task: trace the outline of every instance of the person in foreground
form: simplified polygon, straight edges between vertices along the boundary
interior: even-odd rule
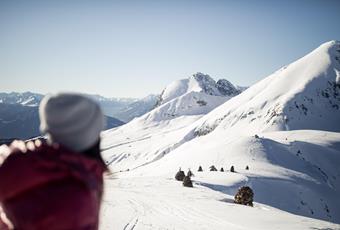
[[[81,95],[68,93],[46,96],[40,104],[39,113],[41,122],[40,126],[41,132],[47,136],[46,144],[39,141],[25,143],[16,141],[9,147],[0,146],[0,229],[21,229],[25,230],[54,229],[98,229],[98,224],[100,205],[103,192],[103,174],[107,169],[100,155],[100,133],[104,127],[104,117],[100,108],[95,102]]]

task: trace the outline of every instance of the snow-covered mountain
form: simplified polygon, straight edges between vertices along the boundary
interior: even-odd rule
[[[28,92],[21,93],[15,92],[9,93],[0,93],[0,139],[15,138],[27,139],[39,135],[39,120],[37,108],[44,95],[36,93]],[[107,129],[119,126],[131,120],[148,112],[154,108],[159,97],[153,94],[141,99],[127,98],[106,98],[99,95],[86,95],[99,103],[106,117],[107,125]]]
[[[194,74],[190,77],[186,79],[182,79],[177,81],[175,81],[168,85],[162,92],[160,96],[159,100],[157,104],[160,105],[165,103],[173,99],[184,95],[188,93],[195,92],[203,93],[207,95],[216,96],[231,96],[229,97],[235,96],[242,91],[238,89],[226,79],[221,79],[216,82],[215,80],[208,75],[199,72]]]
[[[237,93],[231,83],[225,84],[221,84],[224,91],[220,92],[218,85],[209,75],[205,75],[200,72],[186,79],[176,81],[170,84],[163,90],[156,108],[142,116],[135,119],[119,129],[106,132],[103,145],[105,149],[110,149],[108,162],[118,164],[123,168],[130,167],[137,167],[146,163],[154,161],[162,157],[173,148],[178,145],[184,133],[181,129],[186,129],[191,124],[220,105],[228,100]],[[130,139],[138,140],[138,146],[127,151],[125,148],[129,146]],[[166,135],[168,139],[161,148],[157,143],[162,142],[162,140]],[[110,153],[113,147],[115,153]],[[148,148],[141,147],[148,146]]]
[[[44,96],[44,95],[36,93],[28,92],[20,93],[16,92],[13,92],[9,93],[0,93],[0,103],[3,104],[19,104],[27,106],[38,106],[41,100]]]
[[[234,98],[205,117],[201,122],[197,129],[199,133],[203,134],[212,130],[219,126],[229,129],[233,129],[248,132],[257,132],[283,130],[311,129],[333,131],[340,132],[340,89],[340,48],[338,42],[332,41],[322,45],[304,57],[291,64],[284,67],[256,84],[237,97]]]
[[[159,97],[156,108],[139,120],[158,121],[170,120],[178,117],[192,115],[202,115],[206,114],[232,97],[240,93],[229,81],[222,79],[217,82],[208,75],[201,73],[197,73],[186,79],[175,81],[170,84],[164,89]]]
[[[84,94],[99,103],[105,115],[116,118],[124,122],[128,122],[134,118],[142,115],[148,112],[154,108],[156,104],[158,99],[158,95],[148,95],[147,97],[139,99],[135,98],[108,98],[98,95]],[[40,102],[44,95],[36,93],[28,92],[21,93],[15,92],[9,93],[0,93],[0,104],[18,104],[26,106],[38,106]]]
[[[196,205],[185,220],[205,224],[206,219],[197,217],[204,212],[216,214],[208,217],[211,229],[224,229],[218,222],[225,221],[217,210],[230,213],[239,208],[229,203],[222,207],[221,200],[231,200],[239,186],[248,185],[253,188],[255,195],[255,209],[268,211],[266,215],[262,215],[260,211],[253,212],[260,214],[261,218],[267,215],[282,223],[286,220],[283,213],[276,213],[277,209],[292,213],[291,218],[300,223],[288,228],[308,229],[318,226],[331,229],[339,228],[340,218],[340,201],[338,197],[340,185],[340,42],[332,41],[324,44],[300,59],[286,66],[234,97],[227,97],[223,103],[221,90],[208,78],[202,81],[193,77],[172,83],[163,91],[158,107],[141,117],[117,129],[103,132],[103,154],[113,172],[121,172],[114,175],[118,180],[116,187],[121,186],[125,192],[124,181],[140,177],[145,190],[150,189],[165,191],[173,182],[164,183],[166,179],[172,178],[179,167],[195,170],[201,165],[205,172],[201,173],[195,172],[194,182],[196,189],[192,192],[202,206]],[[235,229],[245,229],[258,224],[257,220],[239,221],[229,218],[225,225]],[[237,173],[225,172],[206,172],[210,165],[227,169],[234,165]],[[141,214],[137,208],[137,222],[149,223],[148,219],[153,217],[152,211]],[[191,204],[192,197],[186,195],[182,201],[173,201],[179,205],[172,209]],[[206,110],[200,107],[200,100],[217,104]],[[168,209],[165,213],[167,224],[177,221]],[[301,220],[302,216],[332,222],[336,225],[315,221]],[[202,199],[209,199],[214,205],[204,207]],[[148,182],[146,178],[156,178],[157,185]],[[140,204],[147,203],[147,195],[141,190],[144,199]],[[132,223],[121,217],[119,224]],[[129,206],[129,202],[120,201],[121,207]],[[258,229],[272,229],[269,225],[265,227],[259,225]],[[178,197],[186,192],[179,187]],[[241,213],[246,213],[249,207],[242,207]],[[106,209],[114,212],[115,208],[107,205]],[[158,199],[154,195],[149,198],[150,202]],[[130,201],[134,197],[127,195],[126,199]],[[207,84],[202,87],[199,82]],[[245,170],[247,164],[251,169]],[[114,198],[106,197],[113,202]]]

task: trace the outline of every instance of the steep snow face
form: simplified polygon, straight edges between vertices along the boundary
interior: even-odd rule
[[[224,129],[233,129],[239,132],[255,133],[265,131],[286,130],[309,129],[336,131],[340,131],[340,86],[339,82],[340,68],[340,43],[336,41],[332,41],[322,45],[311,53],[291,64],[282,68],[266,78],[249,88],[241,94],[233,98],[203,118],[196,129],[197,135],[205,135],[213,130],[217,127]]]
[[[163,104],[171,100],[184,94],[188,92],[189,84],[189,79],[182,79],[173,82],[166,87],[161,94],[161,96],[159,104]]]
[[[191,91],[167,102],[156,108],[150,112],[145,115],[141,118],[149,121],[158,122],[163,120],[172,119],[180,116],[189,115],[204,115],[206,114],[229,99],[230,97],[219,96],[215,96],[207,94],[203,92],[199,92]]]

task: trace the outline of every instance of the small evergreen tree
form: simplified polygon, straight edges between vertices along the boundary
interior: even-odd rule
[[[175,177],[175,179],[179,181],[183,181],[183,180],[185,176],[184,170],[183,172],[180,167],[179,170],[176,174]]]
[[[198,172],[202,172],[203,170],[201,166],[199,166],[198,171]]]
[[[220,170],[222,172],[224,172],[224,170],[222,166]]]
[[[210,167],[210,171],[217,171],[216,167],[213,165],[211,166]]]
[[[246,205],[253,207],[253,199],[254,195],[253,191],[250,187],[246,186],[244,186],[239,189],[234,198],[234,203]]]
[[[249,170],[249,166],[247,165],[245,169],[248,170]]]
[[[193,186],[190,176],[188,176],[188,175],[184,177],[183,182],[183,186],[188,187],[193,187]]]
[[[234,167],[235,166],[231,166],[230,171],[231,172],[235,172]]]
[[[187,175],[187,176],[192,177],[190,176],[194,176],[194,175],[190,169],[189,168]]]

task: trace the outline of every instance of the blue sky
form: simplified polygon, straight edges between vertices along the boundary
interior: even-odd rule
[[[160,93],[165,86],[174,80],[187,77],[196,72],[209,73],[214,79],[225,78],[238,85],[251,85],[283,66],[301,57],[328,40],[340,40],[340,1],[333,0],[265,1],[212,1],[184,1],[69,1],[65,0],[51,1],[32,1],[0,0],[0,91],[31,91],[44,93],[65,90],[99,94],[110,97],[143,97],[150,93]]]

